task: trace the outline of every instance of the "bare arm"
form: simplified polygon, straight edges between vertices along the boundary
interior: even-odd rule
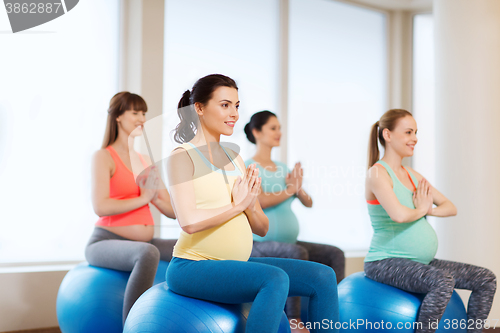
[[[254,174],[257,179],[254,186],[253,191],[253,199],[248,208],[244,211],[249,221],[249,223],[253,233],[262,237],[263,237],[267,234],[269,226],[269,222],[268,218],[263,211],[258,198],[258,193],[261,192],[261,179],[259,176],[259,169],[254,166]],[[242,157],[238,155],[237,159],[236,159],[240,166],[245,167]],[[252,170],[250,166],[245,170],[248,175]]]
[[[268,218],[263,211],[257,199],[252,209],[249,208],[245,210],[245,214],[246,214],[250,224],[253,233],[259,236],[263,237],[267,234],[269,227],[269,222]]]
[[[155,189],[141,190],[141,195],[136,198],[119,200],[110,198],[109,187],[111,175],[110,174],[112,169],[113,161],[109,153],[105,149],[101,149],[93,155],[92,166],[92,203],[95,213],[99,216],[109,216],[128,212],[141,207],[147,204],[155,194]]]
[[[447,198],[435,188],[432,186],[432,191],[433,203],[437,206],[430,209],[427,213],[427,215],[439,217],[443,217],[454,216],[457,214],[457,209],[455,205]],[[424,177],[420,174],[411,168],[407,167],[409,169],[416,175],[417,179],[420,183]]]
[[[300,163],[296,163],[294,169],[288,174],[286,178],[287,187],[284,191],[264,193],[259,194],[259,200],[263,208],[271,207],[277,205],[291,197],[296,195],[303,205],[309,208],[312,207],[313,203],[312,199],[302,187],[302,179],[303,171],[301,167]]]
[[[298,198],[305,207],[311,208],[313,204],[312,198],[307,194],[303,188],[302,188],[297,192],[297,196]]]
[[[272,207],[276,205],[277,205],[291,197],[294,196],[296,191],[295,188],[290,187],[286,187],[288,188],[284,190],[279,192],[268,192],[266,193],[262,191],[261,192],[258,196],[258,199],[263,209],[264,208]]]
[[[366,181],[367,191],[372,192],[382,206],[387,212],[390,218],[397,223],[407,223],[415,221],[426,215],[430,202],[426,205],[422,204],[413,209],[406,207],[400,203],[392,188],[392,182],[390,177],[383,166],[376,165],[369,169]],[[421,191],[424,190],[422,185]]]
[[[227,222],[234,217],[243,212],[249,204],[248,196],[244,193],[236,199],[230,204],[221,207],[210,209],[200,209],[196,207],[196,199],[192,177],[194,172],[194,166],[186,150],[180,148],[173,151],[168,160],[167,167],[170,187],[171,199],[176,217],[182,229],[189,234],[209,229]],[[248,184],[248,179],[243,180]],[[241,201],[241,196],[246,197]]]
[[[151,200],[151,203],[164,215],[170,218],[174,219],[176,218],[174,210],[172,205],[170,196],[166,187],[160,176],[160,170],[156,165],[151,167],[155,169],[150,169],[149,171],[153,170],[156,174],[159,180],[157,191],[157,195]],[[144,158],[150,166],[152,162],[149,156],[143,155]]]

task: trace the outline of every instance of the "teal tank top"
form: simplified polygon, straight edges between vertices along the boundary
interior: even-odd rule
[[[275,206],[263,209],[269,220],[269,226],[268,233],[263,237],[254,234],[252,238],[256,241],[273,241],[291,243],[296,243],[299,232],[299,222],[292,210],[291,205],[296,196],[293,196]],[[262,189],[264,193],[275,192],[280,192],[286,188],[286,176],[290,171],[284,163],[273,161],[277,166],[277,170],[275,172],[265,169],[252,159],[245,161],[245,166],[255,163],[259,170],[259,175],[262,179]]]
[[[424,264],[429,264],[434,257],[437,251],[438,241],[435,231],[425,218],[425,216],[413,222],[407,223],[399,223],[392,221],[385,209],[379,204],[368,204],[368,210],[374,232],[369,251],[365,258],[365,262],[369,262],[381,260],[389,258],[406,258]],[[412,209],[416,209],[413,203],[413,192],[401,183],[392,169],[383,161],[378,161],[378,163],[384,166],[391,178],[393,183],[393,190],[401,204]],[[415,176],[408,171],[411,178],[416,187],[418,187],[418,182]]]

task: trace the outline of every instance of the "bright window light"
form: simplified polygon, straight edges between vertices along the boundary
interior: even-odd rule
[[[300,161],[305,172],[304,187],[314,200],[313,208],[306,208],[296,199],[292,207],[300,222],[300,240],[336,245],[347,252],[366,252],[369,246],[372,233],[364,195],[365,172],[367,168],[367,149],[370,128],[386,110],[387,103],[386,52],[386,14],[335,1],[317,0],[290,0],[290,42],[288,162],[289,167]]]
[[[279,24],[279,0],[254,0],[250,1],[216,0],[207,1],[203,0],[165,0],[165,27],[163,133],[163,156],[167,157],[177,144],[173,140],[170,132],[178,125],[177,105],[184,91],[191,88],[197,79],[209,74],[217,73],[226,75],[234,79],[239,86],[240,117],[234,128],[234,134],[220,140],[236,143],[241,149],[241,154],[244,159],[252,158],[254,151],[254,145],[247,141],[243,128],[253,113],[266,109],[276,112],[278,108]],[[177,222],[162,216],[162,238],[178,238],[180,230]],[[274,156],[278,158],[277,151]]]
[[[35,28],[14,34],[7,33],[1,34],[0,73],[0,178],[2,182],[0,219],[2,228],[0,235],[0,263],[62,261],[83,259],[85,245],[98,218],[93,212],[90,193],[90,163],[93,152],[100,148],[103,138],[109,100],[117,92],[118,82],[119,0],[87,0],[80,1],[76,7],[61,17]],[[11,31],[6,14],[2,9],[0,13],[0,31]]]

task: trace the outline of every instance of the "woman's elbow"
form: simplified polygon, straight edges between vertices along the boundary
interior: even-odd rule
[[[261,235],[258,235],[262,237],[263,237],[267,235],[269,229],[269,225],[267,223],[262,229]]]
[[[269,229],[269,220],[266,215],[265,218],[265,220],[257,227],[256,228],[252,228],[252,232],[257,235],[261,237],[267,236],[266,235]]]
[[[102,205],[97,204],[93,204],[93,209],[95,214],[100,217],[106,216],[108,215],[101,206]]]
[[[394,215],[390,215],[391,220],[392,220],[397,223],[403,223],[407,222],[407,221],[403,215],[402,214],[400,215],[401,214],[398,214]]]
[[[259,236],[262,237],[266,236],[268,231],[268,226],[266,226],[261,228],[255,232],[254,233]]]
[[[457,210],[456,206],[452,203],[451,202],[452,207],[451,212],[451,216],[456,216],[457,214]]]
[[[189,225],[181,227],[182,230],[188,234],[190,234],[190,235],[196,232],[196,231],[193,227],[192,225]]]
[[[168,217],[168,218],[175,219],[177,218],[174,210],[172,206],[170,206],[170,207],[165,213],[164,211],[164,215]]]

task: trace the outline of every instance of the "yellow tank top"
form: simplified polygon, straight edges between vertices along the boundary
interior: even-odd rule
[[[251,229],[246,215],[242,212],[228,221],[218,226],[199,232],[191,234],[181,231],[179,238],[174,248],[173,256],[191,260],[232,260],[247,261],[251,254],[253,242]],[[185,143],[179,146],[187,151],[194,165],[193,183],[196,197],[196,207],[200,209],[208,209],[221,207],[231,203],[231,193],[235,180],[245,172],[245,168],[237,165],[235,153],[231,150],[223,149],[234,166],[234,170],[224,172],[216,168],[192,143]]]

